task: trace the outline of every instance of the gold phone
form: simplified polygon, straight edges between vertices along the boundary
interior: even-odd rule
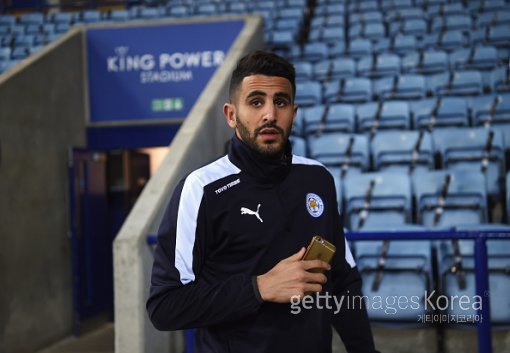
[[[336,251],[336,247],[332,244],[326,240],[319,236],[314,236],[311,241],[307,248],[302,260],[313,260],[318,259],[328,263],[330,263]],[[313,270],[313,269],[309,272],[323,272],[319,270]]]

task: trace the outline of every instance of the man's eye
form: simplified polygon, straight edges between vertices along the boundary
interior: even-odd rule
[[[262,101],[260,100],[253,100],[251,103],[252,106],[257,107],[261,106],[262,105]]]
[[[275,105],[278,107],[283,107],[287,105],[287,102],[284,100],[277,100],[276,102],[275,100]]]

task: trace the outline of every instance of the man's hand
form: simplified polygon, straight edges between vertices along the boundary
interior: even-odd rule
[[[257,277],[257,283],[262,299],[265,301],[281,303],[289,303],[292,297],[297,296],[303,297],[305,293],[313,293],[322,291],[322,285],[326,283],[327,279],[323,273],[317,273],[307,272],[311,269],[330,270],[330,265],[323,261],[319,260],[311,260],[303,261],[301,260],[305,252],[305,248],[301,248],[300,251],[281,261],[266,273]]]

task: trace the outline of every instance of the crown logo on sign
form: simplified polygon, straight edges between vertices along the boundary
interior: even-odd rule
[[[123,57],[128,53],[129,49],[129,47],[125,46],[115,47],[115,51],[118,56]]]

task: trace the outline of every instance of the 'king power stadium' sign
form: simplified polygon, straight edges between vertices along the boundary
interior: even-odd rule
[[[222,64],[228,51],[244,25],[244,21],[235,20],[231,21],[173,24],[163,25],[88,29],[86,33],[87,39],[88,90],[89,91],[90,122],[120,122],[182,118],[186,116],[216,69]]]

